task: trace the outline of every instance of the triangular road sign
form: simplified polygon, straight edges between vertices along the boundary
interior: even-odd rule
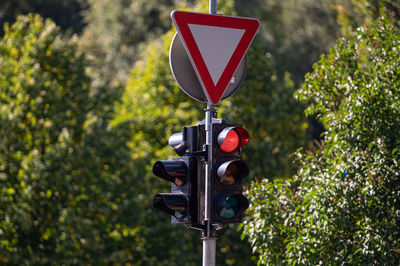
[[[257,31],[260,23],[258,19],[217,15],[179,11],[172,11],[171,16],[180,37],[201,84],[208,101],[213,104],[217,104],[220,100],[230,81],[245,54]]]

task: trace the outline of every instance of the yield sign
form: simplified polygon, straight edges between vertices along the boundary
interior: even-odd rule
[[[174,11],[170,14],[172,19],[198,77],[208,101],[213,104],[217,104],[220,100],[222,96],[253,39],[258,29],[260,23],[257,19],[249,18],[226,16],[179,11]]]

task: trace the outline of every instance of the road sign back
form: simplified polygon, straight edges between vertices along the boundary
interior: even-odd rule
[[[259,26],[259,21],[256,19],[216,15],[179,11],[172,11],[171,17],[175,25],[200,82],[208,101],[213,104],[217,104],[220,100],[230,81],[245,54],[255,35]]]

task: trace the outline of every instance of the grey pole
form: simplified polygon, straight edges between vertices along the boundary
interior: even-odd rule
[[[216,238],[214,237],[206,237],[204,238],[203,239],[203,266],[215,266],[216,264],[215,258],[216,244]]]
[[[217,0],[209,0],[209,13],[212,14],[217,14]]]
[[[211,222],[211,213],[212,185],[213,187],[212,180],[212,159],[213,161],[212,154],[213,143],[212,134],[212,122],[213,116],[217,113],[213,105],[207,102],[207,107],[205,117],[205,121],[206,143],[207,149],[208,155],[207,153],[208,158],[207,162],[205,166],[205,213],[204,217],[206,222]],[[208,236],[210,231],[210,226],[207,225],[207,232],[206,236]]]
[[[207,153],[208,158],[205,169],[205,224],[206,228],[203,231],[203,266],[214,266],[215,264],[216,242],[215,231],[211,223],[212,199],[212,186],[213,188],[212,179],[212,162],[213,160],[212,155],[213,145],[212,120],[215,115],[216,117],[216,111],[213,105],[207,102],[205,125]]]
[[[216,249],[216,243],[215,230],[211,224],[212,198],[212,160],[213,160],[212,156],[213,144],[212,122],[214,115],[216,118],[216,111],[213,105],[207,102],[207,107],[205,117],[206,145],[208,153],[208,158],[205,169],[205,224],[206,228],[203,232],[203,266],[215,266],[216,260],[215,261]],[[209,14],[217,14],[217,0],[209,0]]]

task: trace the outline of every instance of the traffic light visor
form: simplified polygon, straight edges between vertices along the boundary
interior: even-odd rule
[[[181,131],[180,133],[176,133],[174,134],[170,137],[168,142],[170,146],[174,148],[175,152],[180,156],[183,156],[186,152],[186,151],[189,147],[188,142],[183,140],[183,134]]]
[[[217,142],[221,150],[225,152],[231,152],[237,149],[237,148],[241,147],[249,142],[249,136],[248,132],[244,129],[240,127],[227,127],[222,130],[218,136]]]
[[[182,217],[186,216],[188,203],[185,195],[180,193],[159,193],[154,196],[152,204],[156,208],[179,219],[180,218],[184,218]]]
[[[153,173],[157,176],[173,183],[179,186],[184,185],[187,181],[187,170],[188,172],[186,165],[184,161],[175,160],[167,161],[169,160],[165,161],[157,161],[153,166]]]

